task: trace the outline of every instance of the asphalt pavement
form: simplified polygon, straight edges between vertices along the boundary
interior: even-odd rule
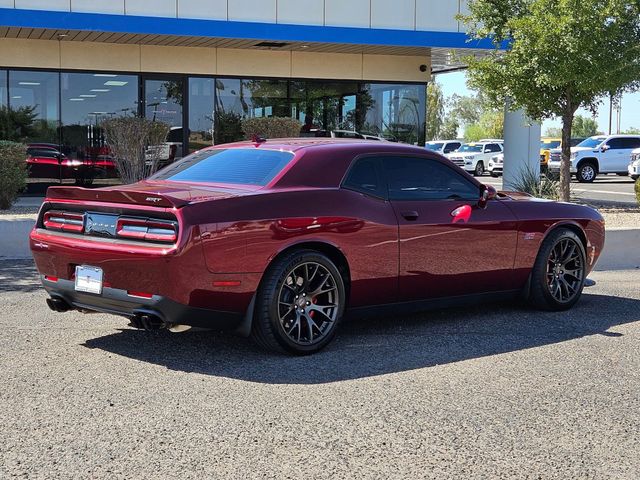
[[[595,272],[591,277],[597,281],[573,310],[563,313],[541,313],[517,304],[496,304],[426,313],[414,316],[356,320],[344,325],[334,343],[320,354],[299,359],[259,351],[248,340],[214,332],[173,333],[132,331],[123,319],[109,315],[49,312],[31,261],[0,261],[0,361],[4,367],[0,392],[0,478],[333,478],[597,478],[638,479],[640,466],[640,271]]]

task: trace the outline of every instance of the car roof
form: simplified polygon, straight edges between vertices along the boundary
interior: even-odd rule
[[[253,141],[245,141],[215,145],[206,149],[245,148],[257,148],[295,152],[302,150],[319,149],[328,149],[332,148],[339,149],[358,149],[375,151],[382,148],[386,151],[396,150],[401,151],[410,151],[421,152],[423,149],[419,147],[407,144],[391,142],[382,142],[373,140],[346,138],[314,137],[303,137],[299,138],[282,138],[261,140],[257,142]]]

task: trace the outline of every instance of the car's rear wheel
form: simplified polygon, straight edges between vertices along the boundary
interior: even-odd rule
[[[297,250],[275,260],[266,273],[257,294],[255,315],[252,328],[252,336],[259,345],[269,350],[301,355],[314,353],[322,349],[332,340],[344,311],[346,299],[344,281],[336,265],[324,254],[311,250]]]
[[[484,163],[481,161],[479,161],[476,165],[474,172],[474,175],[477,176],[482,176],[484,173]]]
[[[556,311],[569,309],[580,299],[583,290],[586,277],[586,257],[584,247],[580,239],[573,231],[562,228],[550,233],[541,246],[532,273],[531,280],[530,301],[537,308]]]
[[[595,165],[590,162],[585,162],[578,167],[577,174],[577,178],[580,183],[590,183],[594,181],[597,175],[597,171]]]

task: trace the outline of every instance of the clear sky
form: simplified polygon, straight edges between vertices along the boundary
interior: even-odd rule
[[[621,124],[621,132],[631,127],[640,128],[640,92],[624,95],[622,101]],[[467,95],[473,93],[466,87],[466,73],[464,71],[438,75],[435,78],[442,87],[444,95],[448,98],[455,93],[462,95]],[[605,100],[599,107],[596,118],[601,132],[608,133],[609,125],[609,101]],[[543,123],[542,131],[543,135],[548,127],[560,127],[561,123],[559,119],[548,120]],[[579,110],[578,114],[589,117],[592,116],[591,112],[584,110]],[[613,127],[613,133],[616,133],[616,117],[614,110]]]

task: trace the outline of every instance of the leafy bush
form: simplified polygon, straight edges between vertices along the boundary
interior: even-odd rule
[[[300,133],[302,125],[300,122],[292,118],[284,117],[260,117],[256,118],[247,118],[242,121],[242,128],[246,138],[250,139],[255,135],[268,139],[273,138],[285,138],[298,137]]]
[[[28,174],[26,160],[26,146],[22,144],[13,142],[0,140],[0,209],[9,209],[17,197],[19,192],[23,190],[26,185],[26,181]]]
[[[640,206],[640,178],[638,178],[635,183],[635,192],[637,201],[639,206]]]
[[[106,120],[102,123],[111,152],[114,158],[119,175],[124,183],[134,183],[144,179],[156,172],[167,150],[164,146],[170,128],[167,124],[139,117],[125,116]]]
[[[539,198],[558,200],[560,199],[560,183],[559,179],[554,179],[535,171],[530,168],[527,168],[522,171],[520,176],[512,186],[513,190],[524,192]]]

